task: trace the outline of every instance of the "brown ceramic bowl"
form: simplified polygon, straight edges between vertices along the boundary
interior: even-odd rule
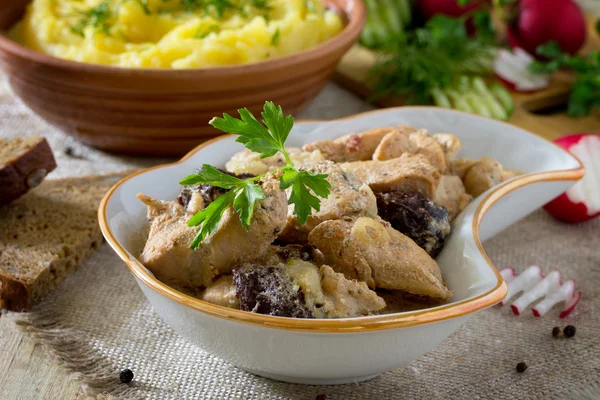
[[[342,13],[347,23],[343,31],[328,41],[313,48],[293,55],[247,65],[197,69],[171,70],[109,67],[63,60],[30,50],[0,35],[0,65],[9,77],[9,82],[14,91],[36,114],[84,143],[109,151],[148,156],[178,156],[184,154],[200,143],[219,134],[207,122],[212,118],[225,112],[234,113],[242,106],[257,114],[267,100],[280,104],[285,112],[295,114],[308,104],[323,88],[341,57],[357,40],[366,18],[365,8],[361,0],[325,0],[326,4]],[[21,18],[30,0],[0,1],[0,31],[5,31]]]

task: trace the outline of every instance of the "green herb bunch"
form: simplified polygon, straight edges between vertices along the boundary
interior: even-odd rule
[[[240,136],[235,141],[243,144],[247,149],[259,153],[261,158],[272,157],[280,151],[287,163],[281,168],[280,189],[292,189],[287,203],[294,205],[294,214],[300,223],[304,224],[313,210],[320,211],[320,198],[328,198],[331,185],[326,179],[328,175],[299,170],[294,166],[290,157],[285,148],[285,143],[295,121],[292,116],[284,117],[281,107],[277,107],[271,102],[266,102],[262,114],[262,123],[257,120],[247,108],[239,109],[239,119],[226,114],[221,118],[213,118],[209,124],[224,132]],[[250,226],[256,201],[264,199],[264,192],[256,182],[263,178],[266,174],[246,179],[240,179],[223,173],[211,165],[204,164],[200,171],[184,178],[180,184],[185,186],[207,184],[228,190],[225,194],[215,200],[207,207],[197,213],[188,220],[188,226],[202,226],[189,247],[196,249],[205,238],[216,231],[225,210],[231,205],[238,214],[242,225],[248,231]]]
[[[379,49],[379,60],[371,71],[368,79],[373,87],[372,101],[390,95],[399,95],[407,97],[407,104],[430,104],[432,100],[432,90],[456,86],[463,75],[484,75],[490,73],[496,50],[487,39],[468,37],[464,20],[439,15],[429,20],[425,26],[408,32],[404,35],[392,38]]]
[[[536,73],[553,73],[560,69],[565,68],[571,69],[575,75],[575,80],[572,86],[568,104],[568,115],[574,117],[588,116],[595,106],[600,105],[600,52],[596,51],[586,55],[580,55],[572,56],[562,51],[558,43],[554,42],[549,42],[537,48],[536,52],[550,60],[546,62],[539,61],[533,62],[529,67],[530,71]]]

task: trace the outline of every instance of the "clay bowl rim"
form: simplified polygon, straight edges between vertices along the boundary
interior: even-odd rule
[[[63,59],[30,49],[14,41],[5,35],[6,30],[0,32],[0,51],[21,58],[60,69],[95,74],[111,74],[123,77],[137,76],[142,77],[167,78],[175,76],[185,78],[192,76],[200,75],[204,78],[211,79],[216,77],[225,78],[242,74],[250,74],[263,72],[269,70],[286,68],[301,63],[324,58],[329,54],[346,46],[357,39],[366,21],[366,8],[362,0],[340,0],[344,7],[336,8],[337,12],[341,14],[346,23],[341,32],[328,40],[311,48],[285,56],[252,63],[199,68],[174,69],[170,68],[134,68],[95,64]]]

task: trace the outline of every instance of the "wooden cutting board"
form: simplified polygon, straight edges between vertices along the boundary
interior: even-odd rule
[[[511,92],[516,106],[515,111],[509,122],[546,138],[552,140],[570,133],[583,133],[600,132],[600,115],[593,115],[581,118],[572,118],[566,115],[566,106],[573,76],[569,72],[560,71],[554,75],[550,86],[546,89],[532,93],[525,93]],[[345,55],[338,66],[334,79],[339,84],[365,98],[371,94],[371,90],[365,82],[367,74],[375,62],[376,58],[374,52],[356,45]],[[581,53],[586,53],[593,50],[600,50],[600,37],[594,28],[595,18],[588,18],[590,27],[588,39]],[[403,105],[403,99],[391,97],[378,100],[375,104],[380,107],[393,107]]]

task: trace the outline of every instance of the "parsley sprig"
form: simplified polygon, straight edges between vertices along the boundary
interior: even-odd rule
[[[291,188],[288,203],[294,205],[293,213],[301,224],[305,223],[313,210],[320,211],[320,198],[328,198],[331,185],[326,179],[328,175],[314,173],[296,168],[285,148],[285,143],[294,124],[293,116],[284,117],[282,109],[271,102],[266,102],[262,114],[262,123],[258,121],[250,111],[245,108],[238,110],[240,117],[239,119],[226,114],[221,118],[215,117],[208,123],[221,131],[239,136],[236,141],[243,144],[249,150],[259,153],[261,158],[271,157],[281,152],[287,162],[281,169],[280,190]],[[207,207],[188,220],[188,226],[202,226],[189,247],[195,249],[210,235],[216,231],[225,210],[230,206],[237,212],[243,227],[248,231],[250,226],[256,201],[264,199],[264,192],[256,182],[267,174],[245,179],[241,179],[228,175],[205,163],[200,171],[181,180],[180,184],[185,186],[203,184],[209,184],[229,191],[214,201]]]
[[[533,62],[529,67],[530,71],[536,73],[553,73],[563,68],[571,69],[575,75],[575,79],[572,85],[569,97],[567,114],[572,117],[581,117],[589,115],[595,109],[600,105],[600,52],[596,51],[585,55],[571,55],[562,51],[560,45],[556,42],[551,41],[536,48],[537,53],[543,56],[548,60],[544,62],[540,61]]]
[[[367,78],[373,87],[372,101],[391,95],[406,96],[408,104],[430,104],[433,89],[455,87],[462,75],[484,75],[490,72],[495,53],[494,48],[487,39],[469,37],[463,19],[437,15],[427,22],[425,27],[416,29],[396,38],[391,38],[378,51],[379,59]]]

